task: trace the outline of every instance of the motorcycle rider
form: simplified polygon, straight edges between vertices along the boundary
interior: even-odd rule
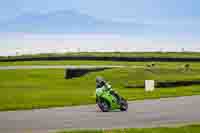
[[[120,96],[114,91],[112,89],[111,85],[105,81],[102,77],[97,77],[96,80],[96,89],[109,90],[110,90],[110,94],[117,98],[118,103],[120,103]]]
[[[106,82],[102,77],[97,77],[96,80],[96,87],[97,89],[100,88],[104,87],[108,89],[111,89],[107,86],[109,86]]]

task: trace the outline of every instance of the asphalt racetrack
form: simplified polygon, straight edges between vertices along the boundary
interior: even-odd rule
[[[58,108],[46,109],[33,110],[25,111],[18,111],[0,112],[0,132],[5,133],[42,133],[53,132],[64,129],[77,129],[75,128],[83,129],[106,128],[135,128],[150,127],[167,126],[171,126],[175,124],[181,124],[196,123],[200,122],[200,96],[190,96],[188,97],[170,98],[155,100],[149,100],[141,101],[129,102],[129,110],[126,112],[107,112],[109,113],[100,112],[96,106],[96,105],[83,106],[71,107]]]
[[[34,66],[0,66],[0,70],[9,70],[24,69],[72,69],[77,68],[75,69],[80,68],[88,68],[86,69],[93,68],[121,68],[126,66],[122,66],[106,65],[99,66],[89,65],[79,65],[81,66],[73,65],[36,65]],[[134,68],[138,67],[140,66],[131,66]]]

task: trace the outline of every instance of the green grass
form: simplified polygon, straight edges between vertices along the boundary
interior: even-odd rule
[[[50,57],[55,56],[53,57],[66,56],[96,56],[100,57],[104,56],[113,57],[180,57],[189,58],[191,57],[198,58],[200,57],[200,53],[194,52],[180,52],[182,53],[174,52],[79,52],[77,53],[68,53],[60,54],[56,53],[44,54],[28,55],[16,56],[4,57],[0,57],[0,59],[13,58],[22,58],[39,57]]]
[[[69,106],[89,104],[95,104],[94,90],[95,92],[95,78],[100,75],[104,77],[111,82],[114,88],[122,95],[129,100],[150,99],[155,98],[168,97],[185,96],[196,95],[200,94],[200,85],[194,85],[185,87],[167,88],[157,88],[155,92],[150,93],[145,92],[143,88],[125,88],[125,84],[142,84],[145,79],[154,79],[159,81],[184,80],[200,80],[200,69],[195,69],[190,72],[182,72],[174,69],[170,69],[161,68],[153,70],[153,72],[145,71],[141,68],[136,69],[130,68],[125,68],[121,69],[112,69],[100,72],[91,73],[83,77],[66,80],[64,78],[64,69],[49,69],[41,70],[43,69],[23,70],[0,70],[0,110],[17,110],[26,109],[43,108],[54,107]]]
[[[90,130],[86,131],[86,130],[67,131],[59,132],[60,133],[199,133],[200,131],[200,125],[192,125],[188,126],[177,127],[169,128],[165,127],[153,128],[143,128],[127,129],[121,129],[105,130]]]
[[[26,65],[126,65],[124,66],[131,65],[140,65],[145,63],[140,62],[121,62],[105,61],[95,61],[79,60],[72,61],[74,60],[71,61],[27,61],[11,62],[0,62],[0,66],[11,66]]]

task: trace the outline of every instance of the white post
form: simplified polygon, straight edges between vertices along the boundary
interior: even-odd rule
[[[153,80],[145,80],[145,91],[150,92],[154,91],[155,87],[155,81]]]

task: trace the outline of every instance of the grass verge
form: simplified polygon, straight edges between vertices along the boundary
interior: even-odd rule
[[[119,69],[114,69],[106,70],[101,72],[97,72],[91,73],[83,77],[71,79],[68,80],[64,79],[64,69],[49,69],[41,70],[43,69],[23,70],[0,70],[0,111],[7,110],[17,110],[26,109],[45,108],[52,107],[69,106],[89,104],[94,104],[95,102],[94,91],[95,93],[95,80],[96,76],[102,76],[111,82],[114,88],[123,96],[129,100],[135,100],[150,99],[168,97],[187,96],[200,94],[200,85],[194,85],[181,87],[163,88],[158,88],[153,92],[145,92],[143,88],[125,88],[125,84],[134,84],[138,85],[143,84],[145,79],[152,79],[160,81],[196,80],[200,80],[200,69],[195,69],[189,72],[185,72],[179,71],[175,69],[167,69],[163,68],[152,71],[147,71],[142,68],[135,69],[131,68],[123,68]]]
[[[57,132],[60,133],[199,133],[200,131],[200,125],[192,125],[188,126],[177,127],[169,128],[165,127],[153,128],[143,128],[127,129],[121,129],[105,130],[92,130],[88,131],[84,130],[69,131]]]

